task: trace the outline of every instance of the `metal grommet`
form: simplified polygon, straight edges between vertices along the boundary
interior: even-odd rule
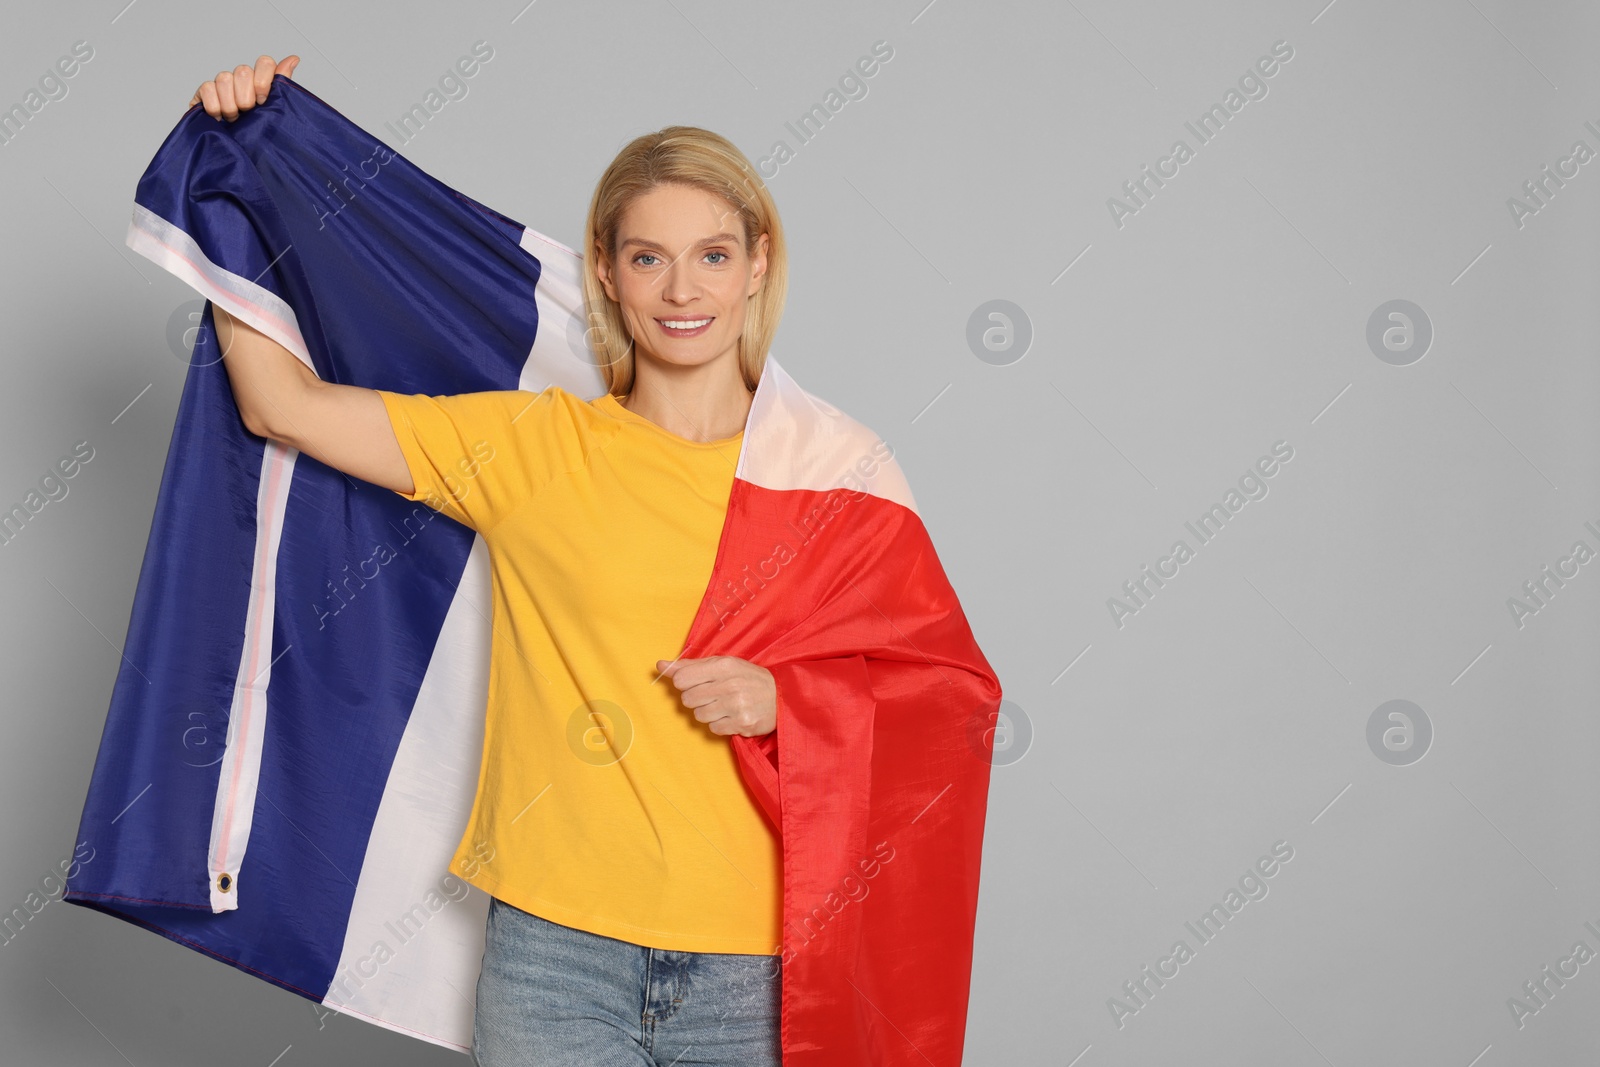
[[[230,891],[233,884],[233,877],[226,872],[218,874],[216,882],[219,892],[226,893]]]

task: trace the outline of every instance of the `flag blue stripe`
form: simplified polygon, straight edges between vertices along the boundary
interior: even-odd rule
[[[304,454],[296,458],[278,554],[267,723],[249,847],[239,872],[237,910],[211,913],[206,858],[221,750],[243,645],[263,444],[242,427],[212,329],[201,331],[187,376],[130,620],[127,657],[117,679],[78,837],[97,851],[68,884],[66,899],[143,924],[319,1000],[334,975],[372,824],[394,756],[474,539],[472,531],[386,490],[345,476]],[[431,395],[516,387],[537,332],[538,260],[518,245],[523,227],[443,185],[335,114],[312,94],[280,78],[266,104],[227,125],[194,108],[164,142],[138,186],[135,202],[190,235],[217,267],[265,289],[293,307],[311,363],[325,380]],[[374,566],[377,545],[388,545],[394,560]]]

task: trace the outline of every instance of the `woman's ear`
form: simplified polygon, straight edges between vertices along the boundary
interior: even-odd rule
[[[594,243],[594,250],[596,273],[603,289],[610,300],[616,303],[620,303],[616,291],[609,258],[598,240]]]
[[[761,288],[768,266],[768,251],[770,243],[769,234],[764,232],[758,236],[755,253],[752,259],[751,284],[746,296],[754,296]]]

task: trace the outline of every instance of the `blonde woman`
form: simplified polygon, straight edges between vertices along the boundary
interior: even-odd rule
[[[661,651],[680,648],[709,578],[750,405],[785,298],[785,247],[775,206],[747,159],[721,136],[679,125],[631,141],[602,175],[591,202],[583,245],[586,300],[601,322],[592,337],[609,391],[589,402],[554,385],[537,394],[511,390],[442,396],[407,395],[322,381],[273,339],[213,308],[228,375],[245,425],[350,475],[434,506],[480,533],[489,548],[498,614],[482,771],[469,825],[452,868],[492,896],[474,1023],[473,1059],[482,1065],[766,1065],[779,1063],[781,864],[776,834],[742,784],[726,735],[763,736],[776,728],[776,686],[766,668],[732,656],[669,663]],[[191,103],[228,122],[266,100],[274,74],[290,75],[299,60],[264,57],[202,83]],[[566,711],[600,699],[615,711],[603,729],[630,734],[625,759],[566,743]]]

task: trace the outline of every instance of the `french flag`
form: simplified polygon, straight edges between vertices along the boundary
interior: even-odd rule
[[[277,77],[267,103],[226,124],[193,107],[166,138],[138,185],[127,243],[209,300],[184,386],[115,687],[77,838],[95,851],[68,881],[64,899],[138,924],[340,1012],[443,1046],[469,1051],[488,897],[446,870],[468,819],[480,764],[490,644],[487,548],[472,529],[244,429],[211,325],[215,305],[277,340],[325,380],[426,395],[557,386],[590,400],[605,390],[586,338],[579,255],[426,175],[295,82]],[[682,656],[736,655],[771,669],[779,691],[778,730],[761,738],[731,737],[743,776],[780,837],[783,855],[782,1038],[785,1064],[836,1067],[961,1063],[998,681],[975,641],[888,444],[861,424],[802,389],[769,354],[752,405],[711,578]]]

